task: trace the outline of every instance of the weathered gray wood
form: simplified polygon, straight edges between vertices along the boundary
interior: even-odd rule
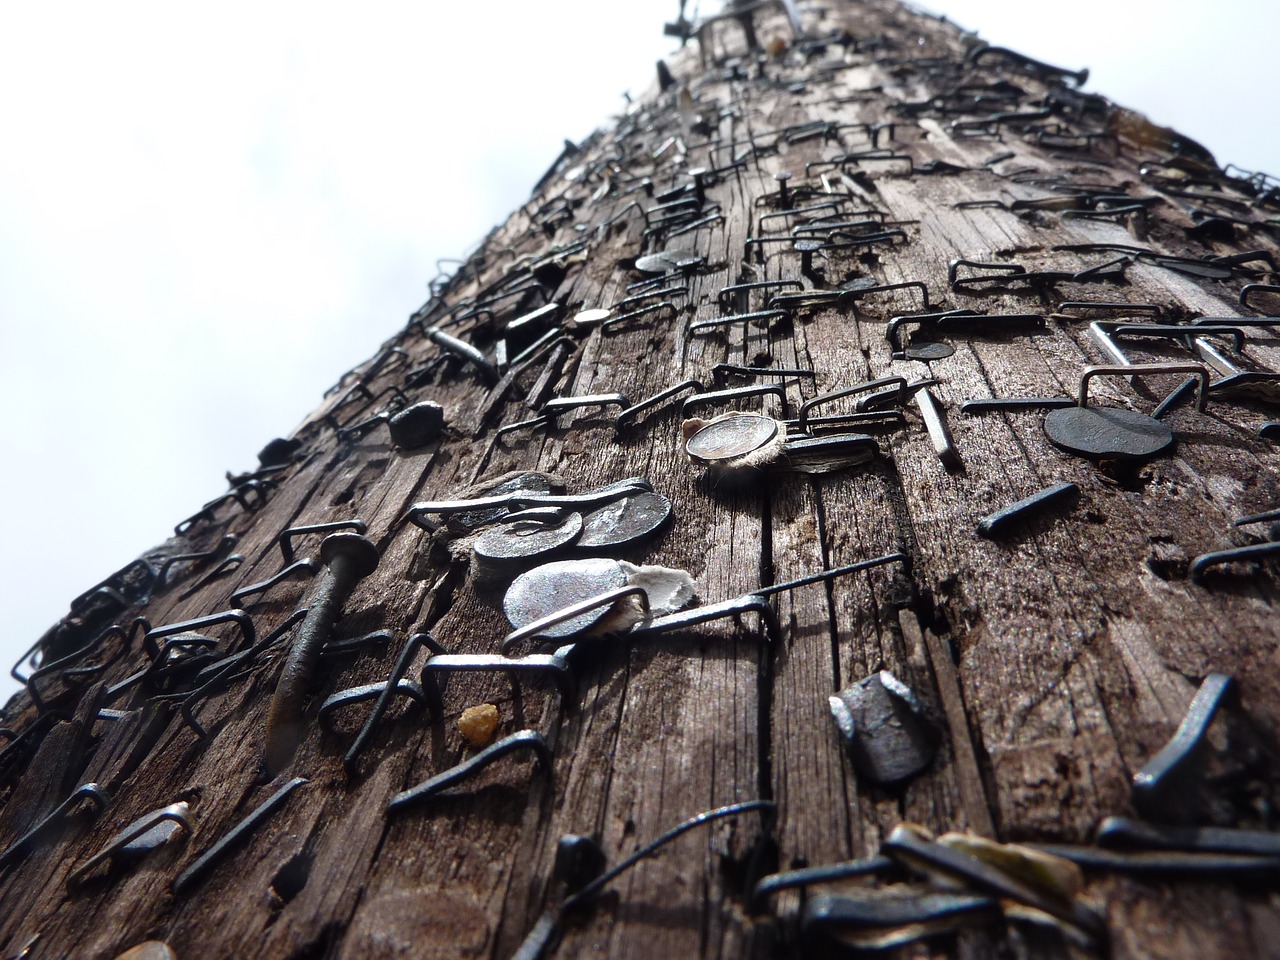
[[[507,471],[545,470],[578,490],[641,474],[674,503],[675,521],[657,540],[621,556],[690,571],[704,603],[895,551],[913,559],[776,596],[783,640],[772,649],[750,616],[575,655],[579,698],[564,704],[553,688],[483,673],[449,678],[442,719],[395,702],[348,777],[341,763],[371,707],[348,707],[327,730],[313,722],[291,765],[271,784],[258,778],[266,713],[292,632],[196,705],[202,740],[175,709],[178,689],[133,686],[104,705],[127,716],[95,720],[95,696],[151,662],[137,643],[99,677],[45,680],[39,689],[64,718],[0,771],[0,843],[8,844],[82,782],[99,782],[111,797],[100,817],[73,819],[0,877],[0,951],[34,956],[114,956],[145,939],[163,939],[181,956],[510,956],[561,892],[551,882],[557,840],[566,833],[593,835],[613,864],[690,815],[758,797],[777,802],[776,863],[783,869],[870,855],[902,820],[1011,841],[1088,842],[1102,816],[1130,812],[1129,778],[1170,736],[1207,672],[1235,675],[1254,753],[1241,791],[1273,805],[1280,703],[1274,566],[1192,585],[1185,566],[1195,555],[1239,542],[1230,522],[1280,500],[1276,449],[1253,436],[1268,406],[1214,398],[1203,415],[1187,404],[1169,414],[1178,449],[1129,474],[1067,456],[1047,441],[1040,412],[961,414],[966,398],[1073,395],[1084,367],[1105,360],[1060,303],[1087,299],[1160,304],[1172,318],[1238,315],[1243,273],[1227,281],[1194,279],[1141,261],[1129,264],[1124,285],[1071,282],[977,296],[948,288],[947,263],[956,258],[1077,271],[1113,256],[1055,251],[1057,244],[1122,243],[1198,258],[1276,246],[1260,222],[1229,244],[1192,238],[1190,216],[1142,164],[1172,154],[1169,136],[1133,117],[1054,115],[1067,132],[1113,127],[1119,138],[1071,153],[1041,145],[1011,122],[998,135],[960,136],[950,122],[1031,107],[1055,84],[1000,62],[962,66],[974,39],[886,0],[803,5],[799,14],[811,38],[848,30],[855,41],[806,58],[794,47],[755,57],[727,22],[708,46],[746,56],[739,71],[690,50],[671,65],[681,87],[648,98],[615,129],[590,138],[388,344],[410,354],[367,378],[375,395],[442,354],[421,328],[437,323],[488,352],[501,325],[552,298],[569,315],[632,297],[630,258],[667,247],[705,257],[674,309],[610,331],[576,332],[558,375],[539,360],[490,387],[456,358],[407,392],[445,406],[447,435],[418,452],[394,449],[384,430],[344,444],[323,421],[374,360],[361,365],[296,431],[304,449],[254,512],[229,503],[165,548],[170,555],[209,548],[233,532],[244,561],[234,573],[197,588],[208,564],[174,568],[174,584],[113,618],[166,624],[224,610],[232,592],[281,568],[276,536],[288,526],[361,518],[381,552],[380,568],[355,589],[334,632],[341,639],[389,629],[392,642],[323,664],[306,716],[334,691],[385,679],[408,636],[425,630],[453,653],[494,653],[507,630],[499,585],[476,580],[466,559],[404,519],[413,501],[449,498]],[[885,375],[930,378],[964,468],[946,470],[912,405],[903,431],[878,433],[881,455],[866,466],[815,476],[772,470],[733,483],[686,461],[677,399],[615,435],[611,410],[575,410],[553,425],[497,433],[534,415],[525,396],[544,373],[561,397],[620,392],[637,401],[723,362],[813,369],[815,377],[786,380],[787,416],[818,394]],[[691,833],[616,881],[592,910],[568,919],[556,956],[799,956],[791,894],[757,917],[744,904],[748,863],[763,837],[754,814]],[[784,243],[744,257],[747,238],[785,236],[794,223],[761,223],[785,169],[791,185],[879,212],[905,232],[906,243],[818,255],[827,285],[924,281],[934,308],[1046,315],[1045,329],[1028,338],[947,332],[956,354],[928,364],[890,357],[888,320],[922,308],[918,292],[874,294],[851,306],[800,308],[789,319],[689,335],[689,323],[719,317],[718,290],[731,283],[800,278],[800,257]],[[1115,957],[1267,954],[1278,919],[1272,896],[1245,884],[1090,877],[1086,896],[1106,912]],[[930,770],[895,792],[861,782],[832,724],[826,698],[882,667],[914,688],[942,739]],[[463,709],[488,702],[500,710],[499,736],[528,728],[544,734],[555,760],[546,772],[519,756],[502,760],[461,791],[385,817],[389,798],[471,755],[456,726]],[[68,891],[67,876],[135,817],[179,799],[190,802],[195,831],[107,879]],[[1054,197],[1052,178],[1163,198],[1140,224],[1072,219],[1052,210],[956,209],[956,202]],[[646,239],[646,221],[627,204],[690,181],[688,170],[727,166],[742,161],[705,191],[724,217],[675,239]],[[170,893],[172,879],[293,775],[309,780],[191,892]],[[1079,501],[993,542],[976,536],[984,515],[1063,480],[1079,484]],[[1066,949],[1054,936],[993,928],[938,943],[949,956],[1039,955]],[[1023,89],[1021,100],[913,116],[902,107],[940,97],[957,84],[1005,79]],[[317,583],[293,579],[248,602],[260,639],[309,602]],[[1092,402],[1150,411],[1182,378],[1095,380]],[[806,164],[873,147],[864,125],[893,121],[878,143],[911,157],[917,172],[872,159],[806,176]],[[843,125],[836,134],[763,148],[783,128],[817,120]],[[1264,368],[1280,365],[1274,328],[1249,328],[1247,353]],[[465,310],[502,292],[503,278],[521,278],[541,289],[494,304],[492,323]],[[1275,207],[1219,177],[1214,185],[1261,222]],[[770,7],[755,19],[761,44],[790,40],[785,18]],[[1187,359],[1175,343],[1134,342],[1134,360]],[[27,730],[37,711],[21,694],[6,708],[5,725]],[[376,411],[363,399],[335,411],[345,425]],[[242,648],[234,627],[208,628],[222,651]],[[919,171],[932,160],[966,168],[950,175]],[[1041,170],[1043,183],[1015,182],[1009,170]],[[319,536],[300,541],[298,556],[318,556]],[[770,294],[750,294],[749,310],[764,310]],[[686,96],[709,128],[692,128]]]

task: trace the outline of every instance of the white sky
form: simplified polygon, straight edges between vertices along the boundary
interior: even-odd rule
[[[6,667],[66,610],[68,599],[166,537],[174,524],[225,489],[224,470],[252,468],[263,442],[290,431],[345,369],[365,359],[424,301],[437,258],[459,256],[524,200],[567,136],[578,141],[621,109],[623,90],[645,91],[656,59],[673,47],[661,24],[676,15],[678,0],[451,3],[225,3],[210,7],[128,0],[110,4],[50,1],[0,6],[0,377],[13,411],[0,449],[6,549],[0,563],[0,662]],[[1204,142],[1221,161],[1280,173],[1271,41],[1280,32],[1280,6],[1254,0],[1048,3],[934,0],[928,5],[995,42],[1070,67],[1091,66],[1091,88]],[[16,688],[5,676],[0,697]]]

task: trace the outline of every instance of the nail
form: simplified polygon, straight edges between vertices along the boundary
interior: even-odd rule
[[[357,534],[339,533],[328,536],[322,543],[321,556],[328,569],[311,601],[309,608],[283,669],[269,708],[264,747],[264,770],[269,778],[276,776],[291,759],[301,739],[302,708],[318,658],[346,601],[360,580],[374,571],[379,563],[379,551],[372,542]]]

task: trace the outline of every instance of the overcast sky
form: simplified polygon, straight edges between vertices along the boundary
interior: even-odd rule
[[[0,5],[0,376],[14,412],[0,444],[6,549],[0,564],[0,659],[6,666],[65,611],[70,598],[166,537],[174,524],[225,489],[224,470],[252,468],[263,442],[290,431],[345,369],[363,360],[423,302],[438,258],[460,256],[521,202],[568,137],[578,141],[623,108],[623,91],[644,92],[655,60],[673,47],[661,28],[678,10],[678,0],[457,3],[224,3],[212,6],[121,0],[112,4],[47,2]],[[1047,4],[990,0],[937,0],[928,6],[1000,43],[1068,67],[1090,66],[1090,88],[1202,141],[1224,162],[1280,173],[1271,41],[1280,29],[1280,6],[1245,0]]]

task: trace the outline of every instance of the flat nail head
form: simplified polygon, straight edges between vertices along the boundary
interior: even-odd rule
[[[578,547],[596,550],[629,546],[644,540],[656,533],[670,518],[672,510],[670,501],[663,495],[649,491],[642,491],[621,498],[590,513],[583,518],[582,533],[577,542]]]
[[[1145,414],[1118,408],[1077,406],[1050,411],[1044,423],[1045,433],[1053,444],[1066,452],[1089,459],[1107,459],[1137,461],[1150,459],[1168,451],[1174,443],[1174,435],[1167,425]]]
[[[518,629],[573,604],[607,593],[625,585],[627,577],[620,564],[610,558],[551,562],[528,571],[516,579],[506,593],[503,603],[504,611],[512,626]],[[612,607],[603,607],[585,613],[546,630],[542,636],[553,639],[572,636],[589,628],[604,618]]]
[[[444,410],[439,404],[432,401],[423,401],[414,404],[390,417],[388,422],[391,438],[397,447],[408,450],[419,448],[436,439],[441,435],[444,427]]]
[[[355,565],[357,577],[361,579],[370,574],[377,568],[380,557],[378,549],[374,543],[359,534],[346,532],[329,535],[321,543],[321,557],[324,563],[331,566],[339,557],[349,558]]]
[[[763,447],[774,440],[778,432],[778,422],[770,418],[752,414],[734,414],[709,422],[687,439],[685,446],[686,454],[695,462],[709,464],[745,456]]]

